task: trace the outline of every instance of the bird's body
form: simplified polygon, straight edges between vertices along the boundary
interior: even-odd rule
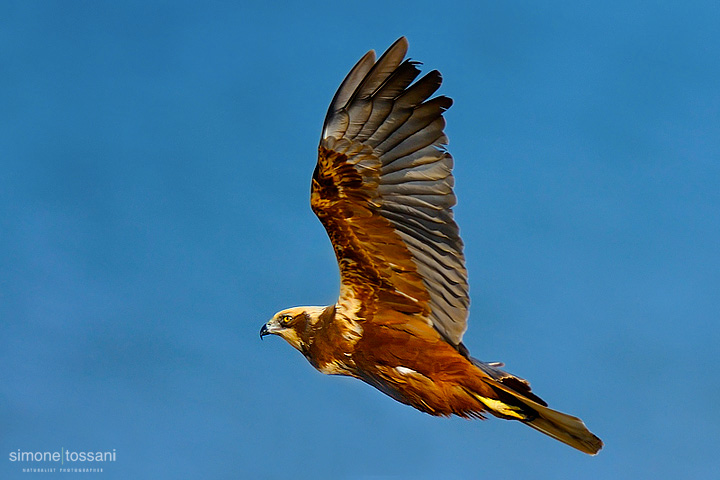
[[[483,373],[467,358],[438,336],[431,327],[421,324],[417,324],[408,329],[405,318],[387,319],[383,318],[378,321],[368,322],[357,342],[349,351],[338,348],[333,344],[323,342],[316,347],[317,351],[332,352],[331,357],[343,359],[341,373],[356,377],[377,388],[398,401],[433,415],[481,416],[482,408],[478,403],[477,394],[487,398],[494,396],[490,387],[482,381]]]
[[[452,172],[453,159],[446,150],[443,113],[453,102],[445,96],[430,98],[442,81],[436,70],[413,83],[419,72],[415,63],[404,59],[408,42],[402,37],[376,62],[373,52],[368,52],[349,73],[333,99],[326,118],[312,180],[311,206],[329,233],[338,261],[342,278],[338,303],[325,307],[296,307],[281,311],[262,327],[261,334],[277,334],[302,353],[321,373],[354,376],[399,401],[429,414],[483,418],[486,413],[502,418],[518,420],[584,452],[594,454],[603,446],[601,440],[588,431],[580,419],[547,408],[547,404],[531,392],[528,382],[499,369],[502,364],[488,364],[472,358],[461,340],[467,325],[469,299],[462,244],[451,210],[455,202]]]

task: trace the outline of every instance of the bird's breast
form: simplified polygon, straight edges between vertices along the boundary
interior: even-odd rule
[[[335,375],[346,375],[355,376],[356,365],[353,356],[356,346],[362,336],[363,330],[361,325],[356,320],[348,318],[343,315],[335,315],[330,322],[321,325],[317,325],[311,343],[304,353],[309,362],[319,371],[324,374]]]
[[[324,374],[331,375],[347,375],[354,376],[355,366],[353,361],[343,361],[339,359],[333,359],[335,360],[325,361],[316,365],[317,370]]]

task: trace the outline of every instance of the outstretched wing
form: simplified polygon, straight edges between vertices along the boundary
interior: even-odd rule
[[[331,102],[323,128],[318,161],[312,180],[311,205],[328,232],[336,253],[341,273],[341,302],[358,307],[361,317],[363,308],[390,309],[411,315],[433,325],[447,341],[458,346],[466,329],[469,302],[467,276],[459,233],[451,209],[456,202],[453,190],[452,157],[446,150],[443,112],[451,106],[452,100],[443,96],[429,99],[441,84],[441,74],[434,70],[413,83],[420,72],[416,62],[404,59],[409,42],[402,36],[376,61],[374,51],[368,52],[347,75]]]

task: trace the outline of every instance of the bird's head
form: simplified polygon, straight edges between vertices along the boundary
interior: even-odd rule
[[[280,336],[292,346],[302,352],[308,347],[311,342],[313,328],[318,322],[321,316],[328,307],[295,307],[283,310],[275,314],[270,321],[263,325],[260,331],[260,337],[271,334]]]

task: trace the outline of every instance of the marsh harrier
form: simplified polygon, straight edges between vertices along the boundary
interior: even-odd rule
[[[467,324],[469,302],[467,276],[458,228],[453,218],[453,159],[446,149],[444,112],[453,104],[448,96],[431,97],[441,85],[441,73],[433,70],[415,82],[419,74],[418,63],[405,59],[408,43],[404,37],[396,41],[376,62],[374,50],[363,56],[345,78],[331,102],[322,131],[317,163],[312,176],[311,205],[330,237],[339,264],[341,279],[339,300],[333,306],[297,307],[281,311],[263,326],[259,335],[276,334],[302,353],[313,366],[322,373],[354,376],[399,401],[431,415],[484,418],[486,413],[505,419],[517,420],[583,452],[595,454],[603,447],[602,441],[587,429],[580,419],[554,410],[532,392],[527,381],[501,370],[502,364],[481,362],[470,355],[462,340]]]

